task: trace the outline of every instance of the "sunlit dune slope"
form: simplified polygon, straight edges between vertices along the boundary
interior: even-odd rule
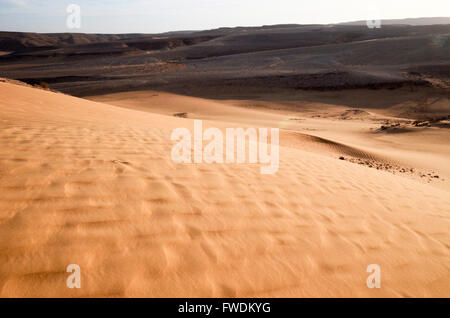
[[[179,127],[193,128],[193,120],[116,107],[41,90],[0,82],[0,296],[49,297],[92,297],[99,296],[122,297],[267,297],[359,297],[450,296],[450,193],[433,186],[295,147],[281,146],[279,172],[273,175],[261,175],[257,164],[174,164],[170,155],[173,143],[170,138],[173,129]],[[79,264],[82,274],[82,289],[68,289],[66,267],[70,264]],[[370,263],[381,265],[381,289],[370,289],[366,287],[367,267]],[[208,121],[203,126],[214,126],[224,130],[230,123]]]

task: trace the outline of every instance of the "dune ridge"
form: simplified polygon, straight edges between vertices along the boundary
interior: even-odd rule
[[[412,102],[403,103],[396,101],[392,107],[365,107],[364,110],[346,106],[346,95],[337,94],[326,103],[307,99],[311,97],[302,93],[291,100],[286,100],[284,95],[273,94],[269,97],[256,95],[254,100],[230,99],[216,100],[152,91],[131,91],[126,92],[87,97],[87,99],[150,113],[155,113],[171,116],[213,121],[220,126],[278,127],[282,129],[280,133],[280,142],[282,146],[294,148],[335,158],[344,157],[345,160],[370,167],[397,173],[450,190],[450,167],[449,163],[450,149],[446,146],[450,141],[450,136],[445,129],[433,128],[404,128],[393,125],[395,129],[401,132],[396,134],[387,133],[381,128],[388,122],[413,122],[398,116],[398,107],[407,110]],[[448,100],[442,99],[438,111],[445,114],[449,109]],[[360,91],[354,103],[374,97],[367,96],[370,92]],[[436,116],[431,110],[429,116]],[[434,179],[437,174],[440,180]]]

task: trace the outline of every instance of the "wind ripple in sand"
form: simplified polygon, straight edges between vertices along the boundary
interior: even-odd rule
[[[282,147],[280,169],[276,175],[263,176],[256,165],[175,165],[170,159],[170,133],[174,127],[193,127],[190,120],[156,115],[123,109],[29,88],[0,83],[0,108],[4,121],[0,123],[0,296],[117,297],[257,297],[261,296],[290,297],[392,297],[413,296],[422,297],[450,295],[449,272],[450,241],[448,232],[450,197],[448,192],[390,174],[289,147]],[[70,290],[65,286],[67,264],[79,264],[82,271],[82,289]],[[382,289],[372,291],[365,286],[368,264],[380,264],[382,269]]]

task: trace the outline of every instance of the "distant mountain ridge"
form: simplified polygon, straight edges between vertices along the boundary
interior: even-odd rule
[[[405,23],[434,23],[446,21],[438,18],[396,20],[397,24],[384,24],[378,29],[371,29],[364,24],[356,25],[340,24],[318,25],[277,25],[271,26],[223,28],[202,31],[176,32],[161,34],[127,34],[113,35],[69,33],[49,34],[0,32],[0,76],[24,81],[30,84],[45,82],[53,89],[79,96],[93,95],[97,92],[114,92],[133,89],[164,89],[177,91],[209,86],[238,90],[244,87],[283,89],[324,89],[397,87],[401,85],[432,85],[436,87],[450,87],[450,24],[410,25]]]

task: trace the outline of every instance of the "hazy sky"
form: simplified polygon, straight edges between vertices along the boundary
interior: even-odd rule
[[[329,23],[380,18],[385,19],[416,17],[439,17],[450,16],[450,0],[428,0],[424,1],[410,0],[379,0],[375,1],[359,0],[252,0],[0,0],[0,31],[64,32],[109,33],[152,33],[179,30],[189,30],[208,29],[226,26],[249,26],[291,23],[305,24],[314,23]],[[69,4],[78,4],[81,9],[81,29],[67,29],[66,22],[68,14],[66,10]]]

